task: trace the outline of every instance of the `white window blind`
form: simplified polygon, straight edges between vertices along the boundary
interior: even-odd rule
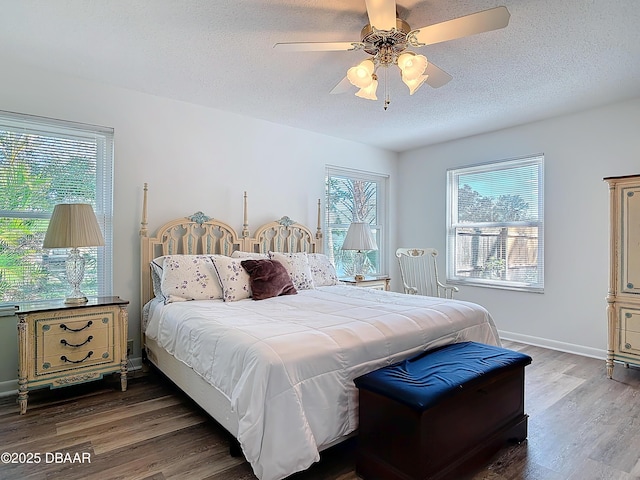
[[[92,204],[105,239],[105,247],[81,249],[86,259],[85,276],[82,285],[83,292],[90,296],[112,294],[112,203],[113,163],[113,129],[0,111],[0,303],[20,301],[65,298],[70,288],[65,277],[65,262],[67,254],[66,249],[44,250],[42,244],[53,208],[57,203],[87,203]]]
[[[447,199],[447,282],[454,283],[542,292],[544,287],[543,182],[543,155],[448,170]]]
[[[365,273],[371,275],[385,273],[385,264],[380,260],[386,258],[385,232],[386,218],[386,188],[387,176],[368,172],[344,169],[337,167],[327,167],[326,178],[326,202],[325,251],[335,266],[339,276],[352,276],[355,272],[355,251],[341,250],[347,231],[351,222],[359,220],[369,223],[379,250],[366,252],[365,265]]]

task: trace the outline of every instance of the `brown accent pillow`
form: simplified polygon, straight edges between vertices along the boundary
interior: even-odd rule
[[[260,300],[283,295],[289,295],[297,293],[289,274],[283,265],[278,261],[266,259],[261,259],[257,260],[245,260],[241,261],[241,265],[248,272],[250,279],[250,284],[253,300]]]

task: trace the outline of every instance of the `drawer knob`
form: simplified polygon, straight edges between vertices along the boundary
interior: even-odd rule
[[[82,343],[78,344],[72,344],[67,341],[68,340],[62,339],[60,341],[60,343],[66,346],[73,347],[80,347],[90,342],[93,338],[94,337],[90,335],[87,339],[87,340]]]
[[[630,349],[632,348],[631,344],[627,343],[626,342],[625,347],[626,349]]]
[[[77,329],[73,329],[69,327],[64,324],[60,324],[60,328],[61,328],[64,330],[72,332],[78,332],[90,327],[93,323],[90,319],[85,326],[81,328]]]
[[[76,364],[81,363],[88,359],[93,355],[93,351],[89,351],[85,357],[83,359],[79,360],[71,360],[69,359],[65,356],[64,355],[60,357],[63,362],[73,363]]]

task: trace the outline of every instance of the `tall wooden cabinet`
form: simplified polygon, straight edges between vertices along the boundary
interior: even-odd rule
[[[607,297],[608,335],[608,345],[606,365],[608,378],[612,378],[614,362],[623,362],[628,368],[629,364],[640,365],[640,175],[618,177],[610,177],[603,179],[609,184],[610,194],[610,267],[609,288]]]

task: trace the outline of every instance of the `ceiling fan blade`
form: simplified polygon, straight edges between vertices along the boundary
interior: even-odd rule
[[[432,63],[428,61],[427,67],[424,74],[428,76],[426,83],[433,88],[438,88],[444,85],[449,82],[453,77]]]
[[[370,25],[379,30],[390,30],[396,27],[396,0],[365,0]]]
[[[502,6],[436,24],[420,28],[416,36],[417,41],[421,44],[430,45],[460,38],[476,34],[499,29],[506,27],[509,22],[510,14],[506,7]]]
[[[345,76],[330,92],[330,94],[340,94],[348,92],[351,89],[352,85],[347,76]]]
[[[361,42],[291,42],[287,43],[276,43],[273,48],[283,51],[299,52],[310,51],[343,51],[356,50],[362,47]]]

